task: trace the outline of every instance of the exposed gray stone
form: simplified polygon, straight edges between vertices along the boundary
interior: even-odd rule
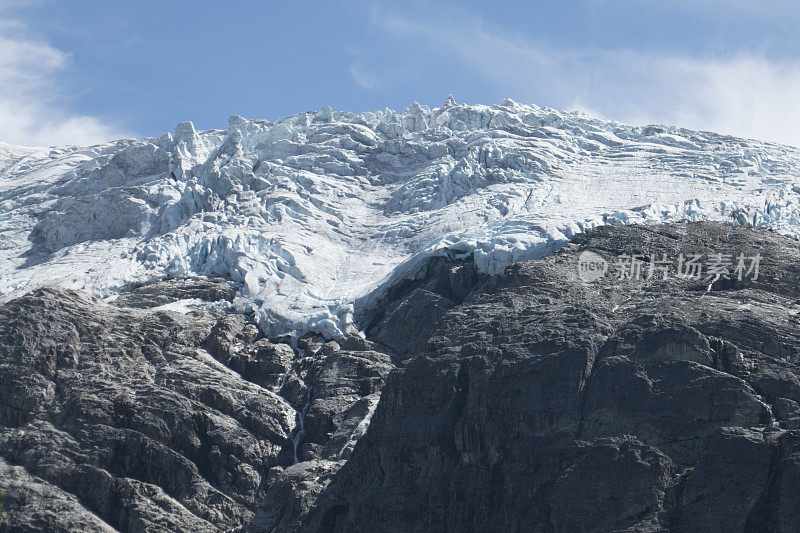
[[[165,281],[141,288],[112,306],[75,292],[44,288],[0,306],[0,490],[6,494],[4,528],[61,531],[73,530],[174,531],[231,530],[248,524],[274,479],[266,477],[294,463],[294,449],[301,423],[309,422],[302,443],[305,457],[346,456],[364,431],[385,376],[393,366],[387,356],[370,350],[341,351],[336,343],[323,344],[317,358],[303,358],[287,344],[268,342],[246,316],[233,314],[212,315],[198,310],[185,314],[147,309],[164,303],[161,293],[218,298],[217,287],[229,285],[223,280],[199,280],[193,289],[189,280],[176,280],[177,289]],[[290,397],[288,402],[279,394],[293,379],[308,391],[307,381],[315,390],[314,405],[304,412],[305,399]],[[298,473],[298,493],[286,497],[311,503],[319,490],[308,492]],[[342,462],[329,462],[329,477]],[[136,309],[120,305],[136,303]]]
[[[152,309],[179,299],[224,297],[225,280],[175,280],[138,288],[112,306],[75,292],[44,288],[0,306],[0,490],[5,494],[3,530],[182,531],[246,529],[252,531],[792,531],[800,529],[800,306],[800,254],[797,243],[771,233],[707,223],[601,228],[579,236],[551,258],[512,266],[500,277],[479,276],[470,262],[435,259],[422,277],[394,288],[361,337],[330,341],[311,335],[298,339],[266,339],[246,315],[196,311],[184,314]],[[581,281],[576,272],[577,256],[587,248],[601,254],[761,253],[760,279],[710,284],[689,279]]]
[[[800,263],[797,243],[773,234],[715,224],[703,223],[642,227],[603,227],[579,237],[550,259],[511,266],[503,276],[485,280],[425,331],[425,347],[389,376],[369,429],[309,512],[301,529],[317,531],[786,531],[796,527],[800,504],[797,494],[797,416],[800,334],[796,319]],[[760,279],[726,286],[687,279],[637,281],[606,278],[587,284],[576,275],[577,257],[586,248],[604,254],[665,253],[672,258],[687,252],[762,254]]]

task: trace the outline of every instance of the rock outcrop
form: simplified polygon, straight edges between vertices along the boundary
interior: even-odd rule
[[[177,301],[224,301],[236,293],[224,279],[179,279],[136,288],[110,304],[63,289],[40,289],[0,306],[0,490],[5,496],[1,530],[172,531],[176,530],[333,531],[793,531],[800,528],[800,252],[797,242],[770,232],[710,223],[688,223],[654,226],[605,226],[577,236],[562,251],[542,260],[512,265],[501,276],[480,275],[470,261],[433,260],[422,278],[397,286],[365,327],[367,336],[331,341],[316,336],[266,339],[248,316],[224,312],[224,305],[169,308]],[[676,258],[694,253],[761,256],[759,276],[718,280],[681,277],[638,279],[610,273],[593,282],[578,276],[578,257],[588,250],[608,259],[624,254]]]
[[[251,522],[274,479],[302,459],[329,461],[334,472],[366,428],[364,420],[375,408],[384,377],[393,366],[389,357],[373,350],[367,341],[352,342],[348,349],[303,338],[303,350],[265,339],[251,320],[242,315],[196,310],[178,312],[161,309],[178,301],[223,300],[233,292],[226,280],[180,279],[139,287],[109,304],[66,289],[39,289],[0,307],[0,491],[6,494],[6,511],[0,530],[34,530],[209,531],[238,529]]]
[[[550,259],[511,266],[502,276],[485,280],[438,321],[423,352],[390,375],[367,434],[359,441],[352,455],[323,492],[302,528],[312,531],[790,531],[800,529],[800,508],[797,490],[799,432],[796,418],[798,399],[800,253],[796,242],[765,232],[705,223],[644,227],[604,227],[580,236]],[[737,284],[688,279],[618,279],[608,275],[590,284],[577,277],[578,256],[588,249],[608,258],[624,254],[664,254],[676,260],[683,253],[762,255],[760,276]]]

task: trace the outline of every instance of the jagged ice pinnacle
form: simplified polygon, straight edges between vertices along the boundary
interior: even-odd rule
[[[91,147],[28,148],[0,142],[0,292],[6,298],[48,283],[83,290],[110,299],[129,283],[182,275],[225,275],[242,284],[234,307],[252,312],[267,335],[319,333],[331,338],[355,332],[392,284],[419,274],[430,257],[438,255],[473,256],[480,270],[498,274],[511,262],[539,258],[559,248],[574,234],[599,224],[711,219],[766,226],[796,237],[800,232],[800,149],[665,126],[631,126],[504,100],[499,105],[458,105],[451,97],[444,106],[433,109],[414,103],[401,114],[388,109],[358,115],[324,108],[271,122],[232,116],[227,130],[196,131],[191,122],[180,123],[172,134],[138,140],[122,140]]]

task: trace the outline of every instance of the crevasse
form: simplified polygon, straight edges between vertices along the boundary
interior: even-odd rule
[[[711,219],[773,228],[794,237],[800,233],[800,150],[791,147],[665,126],[632,126],[505,100],[497,105],[460,105],[450,99],[437,109],[412,103],[403,113],[387,110],[358,114],[323,109],[273,121],[231,117],[227,130],[196,131],[190,121],[179,124],[171,134],[138,140],[121,140],[93,147],[30,148],[0,143],[0,292],[6,298],[48,283],[81,289],[110,298],[129,283],[182,275],[225,275],[242,284],[235,307],[254,312],[259,325],[270,336],[316,332],[331,338],[354,332],[391,284],[419,274],[430,257],[438,255],[473,256],[480,270],[499,274],[509,263],[541,257],[559,248],[573,235],[596,225]]]

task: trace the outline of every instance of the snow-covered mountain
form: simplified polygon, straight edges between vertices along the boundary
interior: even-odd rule
[[[121,140],[93,147],[30,148],[0,143],[0,293],[6,298],[45,284],[77,288],[111,299],[129,283],[180,275],[225,275],[243,284],[234,306],[255,311],[259,325],[269,335],[316,332],[332,338],[358,330],[359,317],[370,312],[393,282],[417,275],[432,255],[473,255],[480,270],[496,274],[512,262],[540,257],[555,250],[576,233],[599,224],[711,219],[770,227],[789,235],[800,236],[800,149],[665,126],[630,126],[505,100],[497,105],[459,105],[451,98],[438,109],[414,104],[401,113],[387,110],[358,115],[326,108],[270,122],[232,116],[227,130],[196,131],[191,122],[180,123],[172,134],[138,140]]]

